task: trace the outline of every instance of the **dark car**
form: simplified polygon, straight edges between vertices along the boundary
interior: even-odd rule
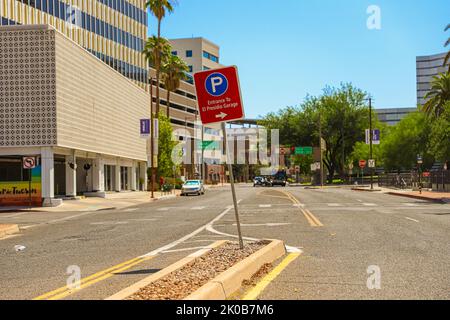
[[[273,177],[271,181],[271,185],[274,186],[279,186],[286,187],[287,183],[287,174],[284,172],[279,172],[274,176]]]

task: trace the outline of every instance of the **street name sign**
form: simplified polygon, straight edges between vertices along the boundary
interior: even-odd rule
[[[313,153],[313,148],[311,147],[296,147],[295,150],[295,154],[298,155],[312,155]]]
[[[203,124],[208,124],[226,122],[244,118],[244,112],[238,75],[237,67],[232,66],[223,68],[198,72],[194,74],[194,79],[198,104],[201,120]]]
[[[36,157],[28,156],[27,157],[23,157],[23,168],[26,169],[32,169],[36,168]]]

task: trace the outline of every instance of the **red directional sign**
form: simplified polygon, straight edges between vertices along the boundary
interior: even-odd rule
[[[231,121],[244,118],[244,113],[240,89],[237,67],[232,66],[219,69],[209,70],[196,73],[194,77],[196,91],[198,104],[202,123],[207,124]]]

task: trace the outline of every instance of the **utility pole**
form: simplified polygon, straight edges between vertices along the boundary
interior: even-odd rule
[[[369,97],[369,120],[370,124],[369,127],[370,149],[370,160],[374,159],[373,158],[373,138],[372,119],[372,99],[373,98]],[[373,178],[374,174],[374,168],[371,168],[371,190],[375,189],[374,188]]]
[[[322,136],[322,130],[321,117],[321,113],[319,110],[319,137],[320,155],[320,184],[322,189],[324,185],[324,178],[323,161],[323,155]]]

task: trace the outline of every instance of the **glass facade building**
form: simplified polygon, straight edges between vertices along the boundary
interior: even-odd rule
[[[119,72],[144,88],[148,80],[148,69],[142,52],[147,34],[147,14],[145,8],[145,0],[0,0],[0,7],[1,25],[49,24]]]

